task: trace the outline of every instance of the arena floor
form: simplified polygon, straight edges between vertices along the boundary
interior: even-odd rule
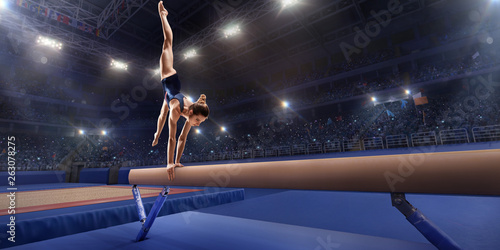
[[[65,249],[70,243],[73,249],[248,249],[437,249],[417,231],[391,203],[390,194],[370,192],[318,191],[263,189],[218,189],[206,190],[200,188],[172,187],[190,189],[183,193],[171,194],[144,241],[134,242],[141,227],[133,201],[125,200],[23,213],[19,214],[17,238],[19,246],[7,245],[2,238],[2,247],[13,246],[12,249]],[[500,221],[500,196],[447,195],[431,194],[407,194],[406,199],[464,249],[500,249],[500,224],[494,222]],[[64,183],[33,186],[25,185],[21,191],[44,190],[50,195],[52,191],[61,192],[61,186],[66,186],[68,191],[72,189],[89,190],[116,190],[118,197],[127,196],[131,186],[123,185],[113,185],[105,187],[93,184],[76,184]],[[450,151],[492,149],[500,149],[500,142],[432,148],[435,151]],[[147,212],[156,197],[146,198],[148,194],[154,196],[158,193],[159,187],[140,187]],[[211,202],[202,208],[193,205],[198,198]],[[342,153],[342,156],[357,156],[370,151]],[[371,151],[375,154],[383,154],[387,151]]]

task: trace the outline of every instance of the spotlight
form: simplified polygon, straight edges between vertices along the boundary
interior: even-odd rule
[[[79,130],[79,134],[83,135],[84,133],[85,135],[85,131],[83,130]]]
[[[201,130],[200,129],[196,129],[196,133],[199,134],[201,133]]]
[[[378,100],[374,97],[373,97],[370,99],[374,102],[376,102]]]
[[[290,7],[297,4],[300,1],[296,0],[282,0],[282,7],[283,9],[286,8]]]
[[[289,107],[289,103],[287,101],[283,101],[282,104],[282,106],[286,108]]]
[[[0,9],[4,9],[7,8],[7,2],[4,0],[0,0]]]
[[[234,36],[240,33],[241,29],[240,31],[239,25],[233,25],[228,27],[224,30],[224,34],[225,38],[233,37]]]
[[[125,63],[118,61],[112,60],[111,62],[111,66],[117,69],[123,70],[127,70],[128,69],[128,65]]]
[[[492,37],[488,37],[486,40],[486,41],[488,44],[492,44],[494,40]]]
[[[194,100],[189,96],[185,96],[190,102],[194,103]]]
[[[107,135],[107,131],[103,130],[101,132],[102,135]]]
[[[405,91],[407,95],[410,95],[411,93],[411,91],[409,90],[407,90]]]
[[[223,125],[221,128],[221,131],[226,131],[226,129]]]
[[[187,59],[194,57],[198,54],[197,53],[195,49],[192,49],[188,51],[184,54],[184,58]]]
[[[37,41],[37,43],[44,46],[53,48],[54,49],[61,50],[62,48],[62,43],[56,40],[41,36],[38,36]]]

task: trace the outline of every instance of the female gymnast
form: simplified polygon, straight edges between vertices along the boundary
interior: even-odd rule
[[[185,145],[188,134],[192,126],[198,126],[208,118],[209,113],[209,109],[206,103],[206,96],[202,93],[199,99],[194,103],[188,100],[180,91],[181,85],[176,71],[173,67],[173,50],[172,52],[173,33],[167,19],[168,12],[163,5],[163,1],[159,1],[158,8],[163,30],[164,40],[160,62],[160,71],[164,93],[164,98],[163,105],[157,123],[157,129],[151,146],[156,146],[169,112],[170,110],[170,115],[168,121],[169,133],[169,137],[167,149],[167,169],[169,181],[175,179],[174,168],[183,166],[180,161]],[[177,142],[176,141],[177,122],[182,115],[186,120],[184,126]],[[176,142],[177,146],[175,164],[174,161],[174,153]]]

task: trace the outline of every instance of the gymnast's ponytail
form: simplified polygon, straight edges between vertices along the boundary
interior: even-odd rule
[[[207,104],[206,103],[206,95],[202,94],[201,94],[198,100],[189,107],[189,110],[193,110],[193,115],[201,115],[205,117],[208,117],[210,112]]]
[[[196,103],[201,104],[206,104],[206,95],[203,94],[202,93]]]

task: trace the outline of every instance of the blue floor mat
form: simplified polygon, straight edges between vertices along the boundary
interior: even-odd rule
[[[188,249],[192,250],[201,249],[214,249],[218,250],[233,249],[243,250],[270,249],[282,250],[305,249],[325,249],[380,250],[403,249],[408,250],[435,249],[431,244],[420,243],[327,230],[297,226],[209,214],[194,212],[181,213],[159,218],[155,222],[145,241],[137,242],[133,241],[140,227],[140,223],[131,223],[99,230],[73,235],[12,248],[13,249],[65,249],[68,245],[74,250],[100,249],[104,250],[125,249]]]
[[[398,210],[391,205],[390,194],[386,193],[351,192],[321,191],[306,191],[295,190],[269,195],[214,207],[197,210],[200,212],[286,224],[367,235],[418,242],[429,242],[405,218]],[[412,204],[465,249],[500,249],[500,223],[491,223],[500,221],[500,197],[476,196],[434,195],[407,194],[407,200]]]

